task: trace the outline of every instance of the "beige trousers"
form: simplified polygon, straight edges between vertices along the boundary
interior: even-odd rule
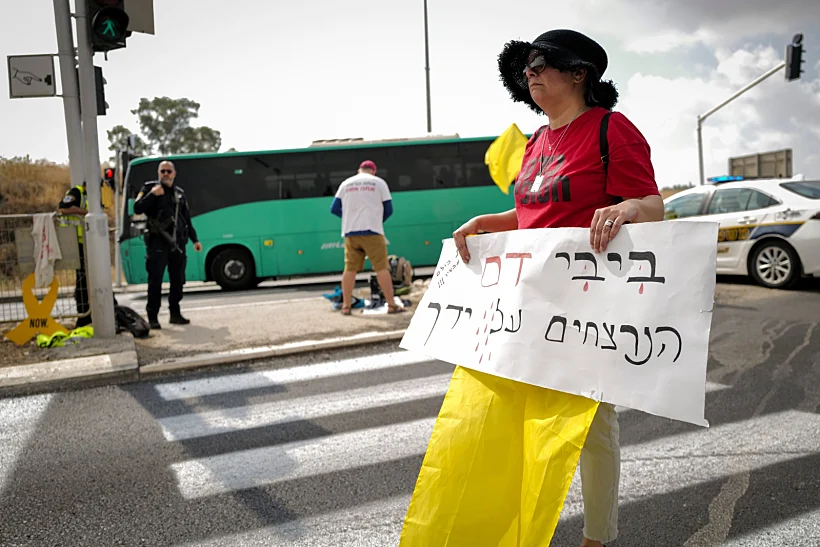
[[[601,402],[590,427],[587,438],[580,456],[580,470],[584,508],[584,536],[588,539],[604,543],[614,541],[617,536],[618,504],[620,469],[619,427],[617,414],[613,405]]]

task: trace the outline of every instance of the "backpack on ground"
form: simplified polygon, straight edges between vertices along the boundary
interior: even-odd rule
[[[136,338],[144,338],[149,336],[150,332],[150,327],[148,322],[132,309],[125,306],[115,305],[115,314],[118,333],[127,330]]]
[[[413,271],[410,263],[403,257],[391,254],[388,258],[388,264],[394,291],[398,295],[408,293],[413,280]]]

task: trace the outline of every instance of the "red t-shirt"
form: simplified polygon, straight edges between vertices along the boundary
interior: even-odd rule
[[[561,140],[561,135],[568,126],[553,130],[548,127],[533,136],[527,144],[520,172],[515,183],[516,209],[519,229],[558,227],[589,227],[596,210],[617,203],[619,198],[630,199],[659,194],[650,157],[650,147],[641,133],[622,113],[613,112],[610,116],[607,135],[609,150],[608,173],[605,174],[600,152],[600,123],[607,109],[595,107],[576,117]],[[533,186],[539,171],[539,158],[542,163],[541,174],[543,178],[533,192]],[[547,141],[547,133],[554,150],[550,153]]]

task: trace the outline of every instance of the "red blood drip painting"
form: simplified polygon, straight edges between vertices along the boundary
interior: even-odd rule
[[[643,294],[644,292],[644,285],[642,282],[639,288],[639,294]]]
[[[478,353],[482,346],[480,337],[485,336],[484,342],[483,344],[486,351],[489,341],[489,336],[488,332],[497,311],[494,308],[494,304],[490,305],[489,313],[485,312],[484,316],[485,326],[484,324],[483,334],[480,325],[475,333],[478,339],[475,352]],[[480,354],[478,363],[481,364],[485,354],[483,350]],[[491,354],[488,353],[488,361],[489,361]]]
[[[583,287],[583,291],[586,292],[588,291],[589,287],[589,283],[590,282],[586,281]]]

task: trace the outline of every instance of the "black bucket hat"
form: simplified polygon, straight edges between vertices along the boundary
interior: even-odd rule
[[[501,80],[515,102],[524,102],[533,110],[539,114],[544,113],[531,98],[526,77],[524,73],[530,52],[536,50],[544,54],[548,65],[562,71],[569,71],[583,68],[587,70],[589,81],[586,103],[590,106],[599,106],[611,111],[617,102],[618,94],[613,82],[600,80],[608,65],[608,58],[604,49],[594,40],[577,31],[564,29],[556,29],[543,33],[532,42],[518,41],[507,42],[498,58],[498,64]]]

